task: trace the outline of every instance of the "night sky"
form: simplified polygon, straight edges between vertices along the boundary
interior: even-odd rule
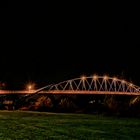
[[[114,76],[131,81],[140,86],[140,80],[139,53],[140,55],[139,46],[140,46],[139,39],[139,24],[135,12],[131,12],[127,5],[120,7],[118,12],[118,6],[113,4],[109,9],[104,7],[103,3],[100,8],[90,8],[82,6],[71,8],[64,7],[63,11],[60,7],[56,9],[53,6],[49,9],[44,7],[42,8],[31,8],[30,6],[26,8],[17,8],[10,2],[1,8],[1,22],[0,55],[1,64],[0,67],[0,81],[6,83],[7,89],[23,89],[26,83],[32,81],[36,83],[38,87],[53,83],[55,83],[78,77],[84,74],[88,76],[95,73],[101,75],[108,74],[106,75]]]

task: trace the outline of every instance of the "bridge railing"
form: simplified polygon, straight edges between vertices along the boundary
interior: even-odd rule
[[[0,90],[0,94],[31,94],[35,93],[35,90],[29,90],[31,91],[27,90]]]

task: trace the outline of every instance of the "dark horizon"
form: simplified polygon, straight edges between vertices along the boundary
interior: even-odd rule
[[[129,17],[124,11],[118,13],[113,9],[111,13],[114,16],[110,18],[106,17],[106,13],[102,11],[96,15],[95,20],[91,20],[92,14],[88,15],[81,10],[81,14],[77,18],[77,15],[72,13],[72,17],[68,14],[60,17],[55,10],[48,18],[46,9],[32,10],[28,7],[26,11],[23,9],[15,9],[10,7],[5,8],[1,8],[2,17],[1,36],[1,53],[0,57],[1,61],[0,72],[0,81],[6,83],[8,89],[20,89],[24,88],[24,84],[30,81],[36,82],[38,87],[53,83],[57,83],[66,80],[78,77],[84,74],[88,76],[93,74],[115,76],[126,80],[132,82],[137,85],[140,85],[139,49],[139,43],[137,34],[139,30],[138,23],[128,21]]]

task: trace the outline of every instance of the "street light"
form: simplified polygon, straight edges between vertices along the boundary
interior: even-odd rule
[[[99,77],[97,75],[93,75],[93,79],[95,80]]]
[[[118,79],[115,77],[114,76],[113,81],[116,81]]]
[[[81,79],[84,81],[86,78],[87,77],[83,75],[82,77],[81,75]]]
[[[128,85],[131,87],[134,85],[131,83]]]
[[[28,90],[31,90],[32,89],[32,85],[28,85]]]
[[[123,83],[125,83],[125,80],[120,81]]]
[[[105,75],[103,78],[105,80],[109,79],[107,78],[109,77]]]
[[[27,85],[27,89],[30,93],[33,89],[34,91],[35,85],[34,83],[30,83],[28,84]]]

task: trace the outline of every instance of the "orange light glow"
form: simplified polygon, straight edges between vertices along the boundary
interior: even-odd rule
[[[99,77],[97,75],[93,75],[93,79],[95,80]]]
[[[32,89],[32,85],[29,85],[28,88],[30,91]]]
[[[129,86],[131,86],[132,88],[133,84],[131,82]]]
[[[109,77],[105,75],[104,78],[104,80],[107,80],[108,78]]]
[[[123,83],[125,83],[125,80],[120,81]]]
[[[118,79],[115,77],[114,76],[113,81],[116,81]]]
[[[81,79],[84,80],[86,79],[86,76],[82,76]]]
[[[31,83],[27,84],[27,88],[26,86],[27,90],[31,91],[29,90],[34,90],[35,88],[35,83]]]

